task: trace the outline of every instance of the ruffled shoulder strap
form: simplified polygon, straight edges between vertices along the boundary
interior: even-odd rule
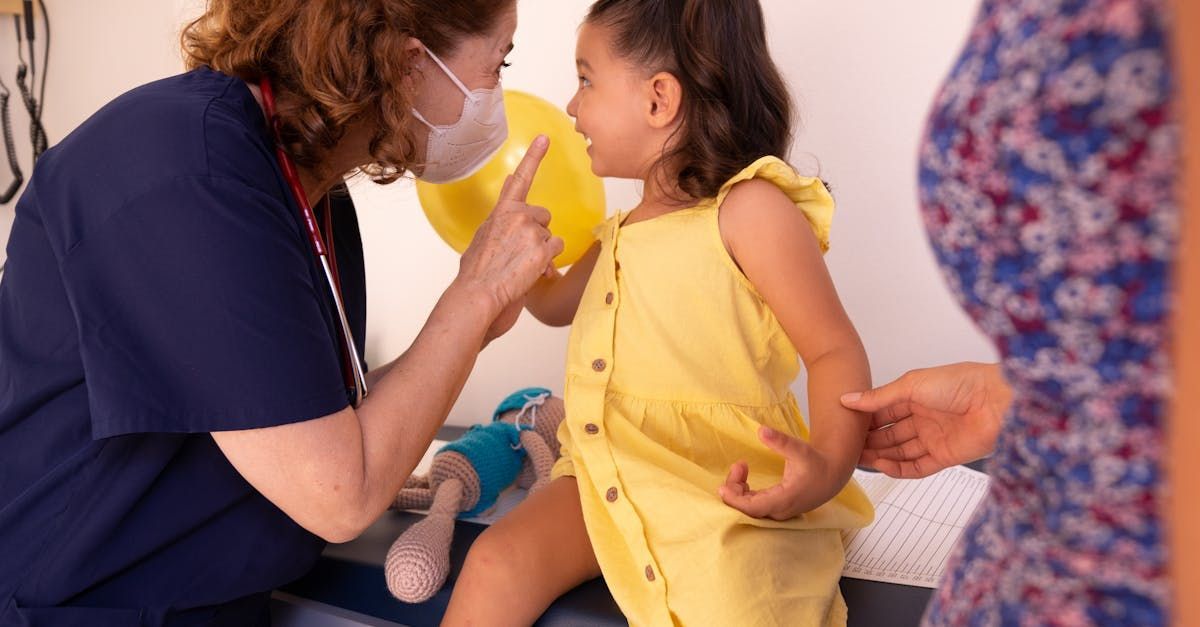
[[[757,178],[766,180],[776,185],[788,196],[803,213],[813,229],[823,252],[829,250],[829,238],[834,208],[834,200],[825,185],[819,178],[801,176],[788,164],[778,157],[768,156],[759,159],[734,176],[721,187],[715,200],[715,206],[721,206],[734,185],[740,182]]]

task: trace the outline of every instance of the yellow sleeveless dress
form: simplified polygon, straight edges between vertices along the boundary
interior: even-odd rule
[[[797,626],[846,624],[846,607],[837,587],[845,555],[841,531],[869,524],[874,508],[853,481],[835,499],[802,517],[786,522],[754,519],[726,506],[716,493],[733,461],[747,460],[754,489],[779,482],[783,461],[758,441],[757,430],[760,424],[807,439],[808,433],[790,387],[800,368],[797,352],[775,316],[726,252],[718,227],[718,209],[734,183],[757,177],[777,184],[807,217],[825,250],[834,202],[819,179],[800,176],[778,158],[764,157],[731,179],[713,200],[624,227],[625,214],[614,215],[599,228],[601,251],[575,318],[569,344],[565,397],[568,416],[557,433],[564,449],[552,476],[576,476],[587,529],[608,586],[631,625]]]

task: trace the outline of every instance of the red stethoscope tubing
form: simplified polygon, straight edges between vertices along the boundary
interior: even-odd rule
[[[295,165],[282,145],[280,123],[276,113],[274,93],[269,78],[263,77],[259,82],[263,105],[274,140],[277,159],[299,210],[314,254],[325,272],[335,303],[341,327],[341,349],[343,378],[348,390],[353,390],[355,399],[353,404],[356,408],[368,393],[365,377],[346,315],[341,293],[341,286],[333,251],[331,208],[325,198],[324,230],[330,239],[325,239],[302,185]]]

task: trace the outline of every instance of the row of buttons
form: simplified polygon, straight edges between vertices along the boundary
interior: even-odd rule
[[[607,367],[607,362],[603,359],[597,359],[592,362],[592,369],[597,372],[604,372]],[[593,423],[587,423],[584,428],[586,433],[590,435],[597,435],[599,432],[599,427]],[[610,306],[614,301],[614,293],[610,291],[605,295],[605,303]],[[610,493],[615,492],[615,488],[611,488]],[[614,498],[609,498],[610,501],[615,500]]]
[[[607,489],[605,496],[606,500],[610,503],[615,503],[619,498],[619,492],[617,487],[613,486]],[[597,435],[600,431],[599,427],[593,423],[589,423],[584,426],[585,432],[590,435]],[[652,565],[647,565],[644,571],[647,581],[654,582],[656,578]]]
[[[608,488],[605,495],[606,500],[610,503],[615,503],[619,498],[619,492],[617,487],[613,486]],[[604,372],[608,365],[605,359],[597,359],[592,362],[592,369],[598,373]],[[644,571],[645,577],[648,582],[653,582],[657,579],[652,565],[646,565]],[[598,435],[601,429],[594,423],[589,423],[584,426],[585,432],[590,435]],[[615,300],[615,294],[609,290],[604,297],[605,304],[611,306]],[[618,261],[615,265],[616,270],[620,271],[620,265]]]
[[[606,500],[610,503],[615,503],[619,497],[619,493],[617,487],[610,487],[606,493]],[[654,582],[656,578],[652,565],[646,565],[644,572],[647,581]]]

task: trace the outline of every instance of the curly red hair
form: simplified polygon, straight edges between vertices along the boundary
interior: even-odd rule
[[[206,11],[182,30],[181,41],[188,69],[205,66],[252,82],[266,75],[273,81],[276,91],[287,95],[278,104],[284,146],[299,165],[322,169],[325,159],[352,123],[363,122],[375,129],[369,141],[370,162],[360,168],[380,182],[392,182],[417,161],[413,138],[407,130],[411,112],[411,94],[399,87],[410,70],[405,48],[413,36],[439,55],[451,55],[461,38],[486,33],[516,0],[209,0]]]

